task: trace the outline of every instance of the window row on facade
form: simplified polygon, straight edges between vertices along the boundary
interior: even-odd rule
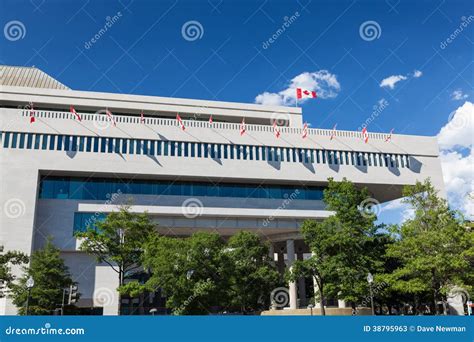
[[[400,154],[374,153],[351,151],[340,151],[320,149],[242,145],[208,143],[186,142],[140,139],[82,136],[42,134],[9,132],[3,132],[3,148],[84,152],[125,154],[132,155],[144,155],[223,159],[252,160],[257,161],[311,163],[339,165],[369,166],[397,168],[410,168],[410,156]]]
[[[52,176],[43,176],[40,181],[39,199],[65,199],[113,201],[118,200],[118,196],[130,194],[137,195],[168,195],[192,197],[200,197],[204,196],[211,197],[254,198],[273,199],[312,200],[322,200],[324,187],[285,186],[279,185],[199,182],[169,181],[161,180],[116,179],[102,178],[64,177]]]

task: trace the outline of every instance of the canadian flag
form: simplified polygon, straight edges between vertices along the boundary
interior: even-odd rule
[[[315,91],[311,91],[304,89],[300,88],[296,88],[296,91],[297,99],[308,98],[316,98],[317,96]]]
[[[331,133],[330,140],[333,140],[336,134],[336,132],[337,124],[335,124],[333,128]]]
[[[242,136],[246,131],[245,117],[244,119],[243,117],[240,127],[240,135]]]
[[[364,142],[367,143],[368,143],[369,137],[369,135],[366,127],[365,126],[362,130],[362,134]]]
[[[303,128],[303,132],[302,137],[303,139],[307,137],[308,133],[308,125],[305,121]]]
[[[83,120],[81,118],[81,117],[76,111],[74,107],[74,106],[71,105],[70,108],[70,112],[73,113],[78,120],[79,121]]]
[[[273,127],[276,138],[279,138],[281,134],[280,130],[275,120],[273,123]]]
[[[142,109],[140,116],[140,122],[143,123],[145,122],[145,120],[143,111]]]
[[[185,130],[185,127],[183,122],[180,116],[178,115],[180,114],[177,114],[176,119],[178,122],[180,126],[183,131]]]
[[[108,118],[112,121],[114,126],[116,126],[116,122],[114,117],[112,113],[106,108],[106,114]]]
[[[392,128],[388,136],[386,137],[385,142],[387,142],[391,141],[393,131],[395,130],[393,129]]]
[[[31,102],[29,103],[30,107],[30,124],[35,122],[35,112],[33,107],[33,103]]]
[[[212,124],[213,122],[212,114],[209,119],[209,124]]]

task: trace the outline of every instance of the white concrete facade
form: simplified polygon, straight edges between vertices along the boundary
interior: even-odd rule
[[[110,212],[117,209],[116,205],[99,200],[65,199],[39,199],[39,178],[49,175],[75,177],[91,177],[221,183],[290,185],[298,187],[325,186],[328,176],[340,180],[344,177],[361,186],[367,186],[375,199],[382,202],[400,197],[403,186],[429,177],[444,196],[444,190],[436,138],[394,134],[390,142],[385,142],[386,134],[370,133],[368,144],[363,142],[360,132],[338,131],[334,139],[329,139],[331,130],[309,129],[307,138],[302,139],[303,123],[301,108],[271,107],[257,105],[64,90],[3,86],[0,90],[0,205],[0,244],[7,250],[19,250],[29,254],[41,246],[49,235],[61,250],[82,295],[80,306],[104,306],[104,314],[116,314],[116,276],[106,266],[96,265],[90,257],[77,250],[77,242],[73,235],[74,213]],[[282,236],[288,235],[287,246],[294,251],[294,234],[298,234],[300,224],[305,218],[321,219],[329,215],[321,201],[301,199],[296,196],[289,199],[275,199],[193,196],[203,204],[198,216],[189,219],[183,215],[182,205],[188,196],[158,196],[133,194],[133,211],[150,213],[157,222],[161,233],[172,233],[185,236],[197,230],[216,229],[228,237],[242,228],[255,231],[271,241],[280,241]],[[221,157],[183,156],[177,152],[163,155],[99,152],[42,148],[44,138],[54,136],[106,138],[113,140],[121,152],[127,138],[158,142],[173,142],[169,148],[215,148]],[[30,146],[12,148],[12,133],[32,135]],[[0,314],[15,314],[15,308],[7,301],[2,301]],[[23,108],[29,101],[35,104],[35,123],[29,123],[30,111]],[[280,138],[276,139],[271,123],[275,119],[282,124]],[[270,160],[255,159],[257,151],[278,154]],[[110,300],[104,303],[97,300],[97,291],[111,292]],[[116,127],[105,117],[105,107],[115,114]],[[177,112],[183,119],[187,130],[181,130],[174,118]],[[387,166],[379,165],[385,154],[396,159]],[[71,104],[82,117],[81,123],[67,110]],[[296,306],[295,294],[298,284],[289,285],[292,293],[291,306]],[[239,130],[242,117],[247,122],[246,133],[241,136]],[[368,158],[365,165],[354,165],[353,158]],[[234,158],[224,158],[224,151],[235,151]],[[303,161],[295,160],[295,151],[303,153]],[[333,152],[339,157],[337,163],[328,160]],[[141,123],[139,113],[144,110],[145,122]],[[212,125],[207,122],[210,115],[215,119]],[[288,258],[289,264],[294,260],[293,256]]]

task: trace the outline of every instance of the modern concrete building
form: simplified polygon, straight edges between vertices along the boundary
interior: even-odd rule
[[[133,198],[132,212],[149,212],[158,224],[159,233],[186,236],[198,230],[216,231],[227,237],[240,230],[253,230],[272,243],[272,253],[281,270],[309,252],[301,238],[299,227],[304,219],[322,219],[330,215],[321,200],[328,176],[340,181],[344,176],[358,185],[368,187],[375,200],[382,202],[400,198],[402,186],[430,177],[435,185],[444,193],[437,143],[435,137],[395,135],[386,143],[386,134],[369,133],[369,142],[365,144],[359,131],[337,131],[333,140],[329,129],[308,129],[304,139],[302,108],[278,107],[248,104],[82,91],[72,90],[36,68],[0,66],[0,73],[0,189],[0,244],[7,250],[19,250],[28,254],[41,247],[49,235],[58,247],[78,284],[81,297],[78,306],[103,308],[103,314],[115,314],[117,310],[117,276],[108,266],[96,264],[92,258],[79,251],[74,231],[84,229],[92,220],[116,209],[118,203]],[[305,306],[307,283],[302,281],[297,284],[290,284],[290,307]],[[0,314],[13,314],[16,310],[8,300],[1,299]],[[277,139],[272,124],[276,119],[282,136]],[[30,123],[30,103],[34,104],[35,122]],[[175,118],[178,112],[186,128],[182,130]],[[80,122],[69,109],[72,104],[81,117]],[[246,123],[246,134],[239,134],[243,117]],[[105,113],[106,108],[112,113],[114,122]]]

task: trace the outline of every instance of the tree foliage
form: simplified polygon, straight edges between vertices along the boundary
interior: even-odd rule
[[[29,259],[25,254],[17,251],[10,251],[4,252],[3,246],[0,246],[0,280],[2,287],[0,294],[0,298],[5,297],[5,290],[11,285],[15,278],[11,271],[11,265],[21,265],[27,263]]]
[[[474,232],[463,223],[462,216],[449,208],[446,201],[439,196],[429,180],[418,182],[413,186],[406,186],[403,193],[405,198],[404,202],[410,205],[414,212],[414,217],[405,221],[402,225],[393,227],[392,232],[397,241],[388,248],[387,255],[398,260],[402,264],[391,273],[383,276],[396,290],[416,295],[431,294],[432,305],[436,307],[436,302],[444,297],[451,287],[455,285],[471,290],[474,282]]]
[[[167,307],[171,309],[174,314],[207,314],[213,312],[232,311],[247,312],[262,309],[268,302],[269,294],[278,280],[278,274],[271,263],[268,254],[268,247],[262,244],[258,236],[247,232],[241,232],[232,237],[227,244],[217,233],[198,232],[187,238],[157,237],[147,245],[145,251],[144,266],[151,270],[151,277],[146,286],[153,288],[162,288],[167,296]]]
[[[366,276],[370,272],[375,272],[383,266],[383,261],[378,258],[378,252],[384,243],[382,235],[377,232],[382,227],[375,225],[376,215],[367,208],[376,203],[370,196],[366,188],[359,189],[352,183],[344,179],[339,183],[330,178],[323,199],[327,206],[327,210],[333,211],[333,215],[321,221],[307,220],[302,224],[302,234],[313,255],[312,257],[304,261],[296,261],[289,278],[294,280],[302,276],[310,276],[315,278],[319,289],[320,303],[327,296],[337,297],[353,303],[360,301],[368,292]]]
[[[245,231],[241,231],[229,239],[226,255],[230,262],[230,284],[228,292],[230,305],[231,308],[240,308],[239,312],[257,311],[269,307],[271,291],[276,288],[280,281],[280,276],[278,272],[275,268],[269,255],[269,248],[267,244],[262,243],[258,235]]]
[[[29,315],[50,315],[61,305],[63,298],[63,290],[74,284],[71,278],[68,268],[64,263],[64,261],[60,256],[60,250],[54,246],[49,239],[44,247],[32,253],[31,258],[30,265],[24,268],[24,275],[19,279],[18,284],[11,284],[13,302],[19,310],[20,315],[26,314],[25,310],[25,306],[28,296],[28,290],[25,283],[30,276],[34,279],[34,286],[31,290],[29,302]]]
[[[129,206],[123,206],[116,212],[112,212],[102,221],[96,222],[94,226],[89,226],[87,231],[78,233],[76,236],[83,239],[80,248],[83,251],[94,256],[99,263],[106,263],[116,272],[119,280],[119,287],[118,289],[120,294],[129,293],[135,295],[146,290],[145,288],[136,284],[125,285],[126,280],[141,270],[141,265],[144,249],[144,245],[157,236],[155,224],[152,223],[147,213],[140,214],[132,213]],[[121,312],[119,303],[119,313]]]

